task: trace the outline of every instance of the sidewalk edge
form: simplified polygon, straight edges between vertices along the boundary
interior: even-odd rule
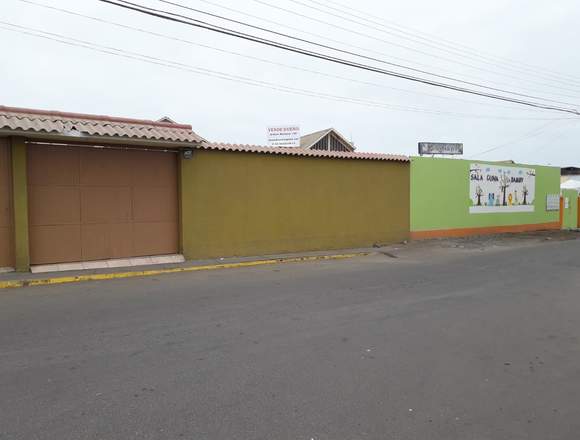
[[[139,271],[135,271],[69,276],[64,276],[24,280],[0,281],[0,290],[5,289],[13,289],[27,287],[53,285],[65,284],[90,281],[97,281],[121,279],[140,277],[146,277],[169,274],[191,272],[228,269],[240,268],[279,264],[305,262],[327,260],[336,260],[367,256],[373,252],[358,252],[354,253],[314,256],[295,257],[261,260],[257,260],[242,262],[171,268],[165,269],[154,269]]]

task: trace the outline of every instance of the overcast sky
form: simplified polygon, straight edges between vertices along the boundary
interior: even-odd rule
[[[322,61],[125,10],[93,0],[30,0],[97,18],[162,34],[169,39],[28,4],[19,0],[2,0],[0,38],[2,43],[0,104],[14,106],[151,119],[168,116],[179,122],[190,123],[196,132],[212,141],[265,144],[267,125],[299,124],[303,134],[332,126],[354,141],[359,151],[416,154],[418,141],[464,142],[466,157],[493,160],[511,159],[525,163],[580,166],[580,117],[552,111],[543,111],[449,91]],[[304,0],[173,0],[181,4],[405,66],[505,90],[568,103],[553,105],[580,108],[580,58],[576,46],[580,4],[577,0],[488,0],[484,2],[457,0],[356,1]],[[178,65],[179,69],[101,52],[6,30],[6,23],[34,29],[158,59]],[[306,45],[167,5],[155,0],[133,0],[138,3],[167,10],[291,44]],[[334,52],[338,56],[431,79],[450,82],[399,68]],[[343,4],[357,9],[350,20],[343,19]],[[336,97],[329,100],[312,94]]]

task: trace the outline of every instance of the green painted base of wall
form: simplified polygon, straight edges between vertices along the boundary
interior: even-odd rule
[[[326,159],[215,151],[195,151],[193,159],[181,161],[181,181],[182,245],[185,258],[192,259],[271,254],[312,250],[341,249],[371,246],[375,243],[390,243],[409,239],[409,163],[379,161]]]

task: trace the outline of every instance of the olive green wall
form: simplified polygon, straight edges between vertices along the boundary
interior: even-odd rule
[[[470,164],[476,163],[497,165],[499,163],[471,160],[449,159],[422,157],[412,157],[411,162],[411,232],[423,231],[446,230],[541,224],[559,222],[559,211],[546,211],[546,194],[560,194],[560,169],[555,167],[511,164],[505,166],[534,168],[536,172],[534,212],[525,212],[470,214],[469,179]]]
[[[568,209],[564,208],[563,215],[563,222],[562,227],[565,229],[573,229],[578,227],[578,191],[574,190],[562,190],[562,196],[564,199],[568,198],[569,202]]]
[[[24,138],[14,137],[11,140],[11,145],[13,188],[14,231],[14,244],[15,268],[19,271],[27,271],[30,269],[29,246],[28,199],[27,184],[27,152]]]
[[[196,150],[192,159],[181,159],[181,209],[182,217],[181,234],[183,253],[189,259],[270,254],[299,251],[361,247],[404,240],[409,235],[409,164],[397,162],[315,158],[249,153]]]
[[[14,267],[13,219],[14,220],[12,205],[12,168],[10,146],[9,138],[0,138],[0,268],[9,267]]]

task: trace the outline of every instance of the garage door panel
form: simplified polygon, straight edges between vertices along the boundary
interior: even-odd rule
[[[72,186],[38,186],[34,185],[29,187],[29,217],[30,225],[34,226],[43,225],[52,225],[79,224],[80,220],[80,188]]]
[[[9,188],[4,188],[0,187],[0,227],[6,228],[7,227],[11,227],[12,223],[12,215],[11,202],[9,198]]]
[[[139,166],[132,167],[132,184],[135,186],[174,186],[177,173],[177,160],[175,155],[170,153],[136,152],[140,155],[138,160]]]
[[[128,152],[119,150],[113,150],[83,149],[80,154],[80,183],[83,185],[90,185],[95,186],[99,185],[116,186],[131,186],[131,174],[132,162],[131,160],[132,152]]]
[[[127,222],[131,220],[132,195],[132,191],[130,187],[107,187],[101,186],[91,187],[82,187],[81,191],[82,209],[82,223]]]
[[[175,253],[178,246],[178,236],[176,223],[172,222],[162,222],[158,223],[133,223],[133,238],[135,255],[139,255],[143,256],[152,255],[171,254]]]
[[[4,185],[0,181],[0,227],[12,227],[12,213],[11,192],[11,188],[6,181]],[[9,170],[4,170],[0,167],[0,180],[7,180],[6,178],[7,176],[1,173],[7,172],[8,174]]]
[[[72,262],[82,261],[81,248],[81,229],[80,225],[57,225],[55,226],[35,226],[30,228],[30,256],[32,264],[42,264]]]
[[[101,260],[115,258],[125,258],[134,256],[133,245],[133,227],[131,223],[120,223],[118,224],[94,224],[81,226],[82,252],[82,257],[83,261]]]
[[[79,185],[79,154],[78,149],[71,147],[55,147],[43,145],[29,145],[27,163],[28,161],[28,180],[30,185]]]
[[[131,257],[135,255],[133,248],[133,223],[120,223],[118,224],[110,224],[109,226],[110,258],[124,258]]]
[[[0,267],[12,267],[13,265],[12,238],[13,233],[11,227],[0,227]]]
[[[109,258],[109,225],[105,224],[93,224],[89,225],[81,225],[81,235],[82,261],[100,260]]]
[[[138,186],[134,188],[133,197],[133,217],[136,222],[176,222],[178,214],[177,191],[176,187],[146,187]]]

